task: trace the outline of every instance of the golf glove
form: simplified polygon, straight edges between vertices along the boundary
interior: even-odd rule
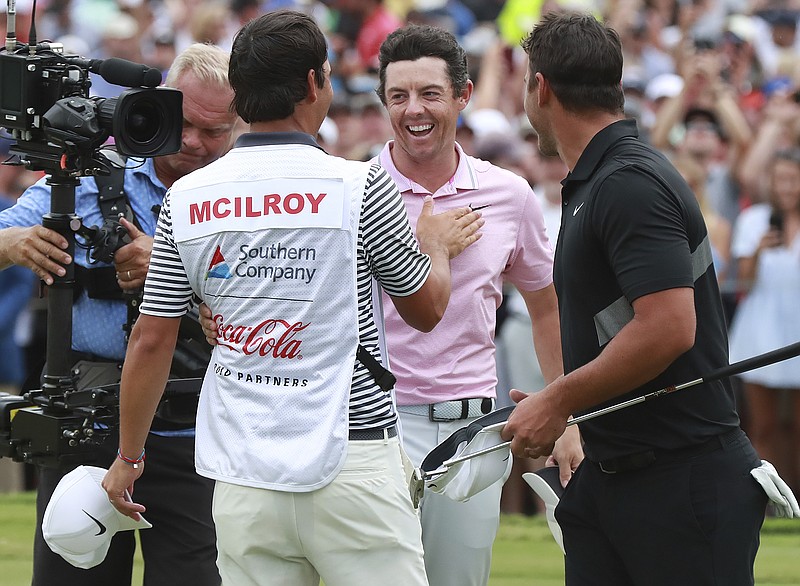
[[[779,517],[794,518],[800,517],[800,507],[794,495],[788,485],[781,479],[773,465],[767,461],[763,460],[761,466],[752,469],[750,473],[762,487],[770,500],[774,503],[776,513]]]

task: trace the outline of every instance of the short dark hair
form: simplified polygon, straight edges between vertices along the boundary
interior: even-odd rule
[[[386,68],[391,63],[399,61],[414,61],[424,57],[433,57],[442,59],[446,64],[448,73],[453,89],[454,98],[460,95],[466,87],[469,79],[466,53],[451,33],[443,29],[428,25],[420,25],[412,24],[399,29],[391,33],[381,45],[379,56],[379,85],[376,91],[381,100],[385,104],[385,92]]]
[[[233,107],[241,118],[247,123],[285,119],[294,113],[296,104],[307,97],[307,75],[309,70],[315,70],[317,86],[323,87],[325,80],[323,66],[327,58],[327,44],[323,34],[314,20],[304,13],[288,10],[279,10],[262,15],[246,24],[236,35],[232,46],[228,76],[234,92]]]
[[[590,13],[548,13],[521,43],[529,58],[529,90],[536,85],[535,75],[538,71],[549,82],[553,92],[565,109],[575,111],[603,110],[616,114],[624,112],[624,96],[621,84],[623,62],[621,41],[616,31],[600,23]]]
[[[692,123],[703,122],[709,124],[711,129],[716,133],[719,138],[725,141],[728,139],[723,129],[718,117],[714,111],[705,108],[697,107],[690,107],[685,114],[683,120],[684,126],[688,129]]]

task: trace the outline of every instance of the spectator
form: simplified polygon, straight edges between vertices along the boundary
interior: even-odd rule
[[[338,131],[336,144],[329,146],[333,149],[328,152],[335,155],[354,160],[361,160],[366,150],[362,142],[361,122],[348,96],[343,92],[335,95],[328,114],[329,118],[335,123]]]
[[[406,14],[406,21],[410,24],[426,24],[439,27],[449,31],[460,40],[476,26],[476,19],[472,11],[459,0],[417,0],[413,9]]]
[[[141,49],[141,32],[136,19],[125,13],[121,12],[108,22],[103,29],[99,56],[103,59],[115,57],[138,63],[144,59]],[[92,95],[107,98],[116,96],[127,88],[108,82],[98,74],[90,74],[92,82],[91,90]]]
[[[798,20],[800,13],[796,10],[791,10],[776,7],[760,10],[754,15],[755,32],[753,41],[755,53],[766,79],[782,76],[797,76],[800,63],[800,37],[797,33]]]
[[[655,147],[669,152],[673,148],[680,154],[686,154],[701,163],[708,173],[707,194],[708,200],[713,209],[732,223],[740,209],[740,190],[731,169],[735,168],[752,140],[752,132],[737,102],[737,97],[733,89],[725,83],[720,75],[720,62],[718,53],[714,50],[704,50],[699,52],[692,50],[688,55],[682,74],[685,82],[680,92],[665,102],[658,110],[651,134],[651,142]],[[673,142],[670,137],[676,135],[680,137]]]
[[[771,163],[775,152],[800,145],[800,106],[797,89],[790,84],[785,84],[783,88],[775,90],[769,97],[763,110],[753,143],[739,167],[738,176],[744,189],[754,202],[768,201],[770,189],[769,174],[763,172]]]
[[[217,1],[203,3],[195,8],[189,19],[188,28],[193,42],[216,45],[225,50],[230,51],[232,38],[238,28],[233,15],[227,4]]]
[[[355,72],[365,73],[374,73],[378,68],[378,55],[381,44],[390,33],[403,25],[403,22],[387,9],[384,5],[383,0],[334,0],[333,7],[344,13],[355,20],[357,31],[354,41],[355,56],[357,56],[357,62],[349,62],[347,68],[352,76]]]
[[[644,12],[638,12],[634,10],[624,10],[626,3],[618,3],[625,14],[618,17],[619,25],[615,27],[621,37],[624,52],[625,66],[623,73],[623,81],[629,78],[637,78],[644,86],[657,76],[674,73],[675,68],[672,56],[652,44],[648,28],[649,24]]]
[[[230,9],[236,21],[238,27],[242,27],[262,14],[262,4],[261,0],[230,0]]]
[[[768,201],[750,207],[743,211],[736,222],[732,249],[739,266],[739,278],[746,292],[731,325],[730,345],[731,363],[793,343],[800,339],[800,314],[797,310],[797,303],[800,298],[800,149],[794,148],[776,153],[767,172],[770,188]],[[762,458],[771,461],[796,493],[800,489],[797,457],[800,443],[800,358],[794,358],[742,374],[748,415],[747,431]],[[787,422],[791,431],[784,434]]]
[[[731,233],[732,229],[730,222],[717,213],[709,204],[705,195],[707,180],[707,172],[701,163],[687,155],[676,157],[672,162],[694,193],[698,201],[708,231],[711,248],[712,257],[718,281],[721,283],[725,282],[730,260]]]
[[[166,79],[168,71],[176,56],[176,51],[174,34],[170,31],[164,31],[154,35],[150,40],[150,52],[147,54],[146,61],[149,65],[158,69],[162,72],[162,79]]]

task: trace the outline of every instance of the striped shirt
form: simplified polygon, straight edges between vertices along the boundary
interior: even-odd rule
[[[378,328],[373,317],[372,280],[374,276],[390,296],[403,297],[415,293],[425,283],[431,267],[430,258],[420,252],[410,227],[403,202],[394,182],[385,171],[377,165],[370,165],[360,217],[357,246],[357,281],[359,342],[380,362]],[[141,309],[141,313],[161,317],[179,317],[187,311],[193,292],[190,286],[173,237],[170,199],[172,194],[167,193],[159,220]],[[383,428],[394,424],[397,419],[391,396],[378,387],[373,377],[363,365],[356,361],[352,379],[349,409],[350,429]],[[292,143],[317,146],[307,135],[275,133],[265,134],[255,133],[243,136],[237,146],[260,140],[257,144],[273,144],[277,137]],[[302,165],[303,156],[297,156],[298,162]]]

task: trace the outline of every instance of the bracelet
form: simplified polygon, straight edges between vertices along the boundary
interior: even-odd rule
[[[144,462],[145,458],[145,450],[143,449],[138,459],[132,459],[128,458],[121,454],[121,452],[118,448],[117,456],[120,460],[131,466],[135,469],[139,469],[139,464]]]

